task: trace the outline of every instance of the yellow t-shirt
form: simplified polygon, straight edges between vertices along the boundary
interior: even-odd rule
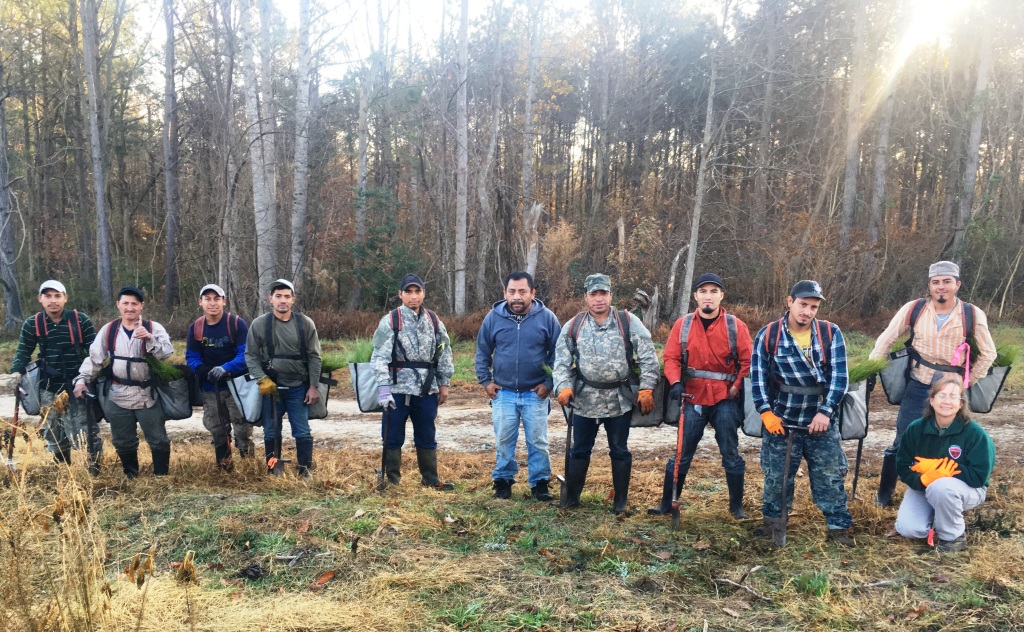
[[[811,340],[812,332],[809,327],[806,331],[798,333],[799,332],[790,332],[793,337],[801,349],[806,359],[809,361],[812,359],[811,351],[812,352]]]

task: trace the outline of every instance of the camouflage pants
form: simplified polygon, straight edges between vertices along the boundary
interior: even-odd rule
[[[53,453],[67,453],[74,449],[86,447],[89,455],[97,455],[102,453],[102,440],[99,435],[99,429],[98,424],[89,425],[85,403],[72,395],[69,399],[69,409],[61,414],[51,411],[47,417],[46,425],[43,432],[47,445],[47,450]],[[54,402],[55,394],[42,388],[40,392],[40,401],[42,406],[49,406]]]
[[[252,449],[252,438],[253,426],[245,422],[233,398],[228,390],[224,389],[218,391],[203,391],[203,425],[211,433],[213,446],[226,444],[228,425],[233,429],[235,447],[244,453]],[[225,405],[229,420],[222,419],[218,398]]]
[[[852,517],[848,509],[844,479],[848,471],[848,464],[844,453],[841,448],[838,424],[832,423],[827,432],[815,435],[799,432],[794,434],[787,485],[785,493],[787,511],[792,507],[795,476],[802,459],[807,459],[808,473],[813,500],[824,515],[828,529],[846,529],[852,525]],[[787,436],[771,434],[763,430],[760,458],[761,466],[764,473],[763,518],[781,518],[780,495],[787,440]]]

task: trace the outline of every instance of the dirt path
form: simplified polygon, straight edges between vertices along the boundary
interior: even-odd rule
[[[440,449],[473,452],[493,450],[493,430],[490,418],[490,409],[480,392],[474,391],[454,391],[451,401],[440,408],[437,424],[437,438]],[[374,450],[380,446],[380,423],[378,415],[360,413],[349,391],[343,390],[329,401],[327,419],[312,422],[313,433],[318,445],[353,449]],[[1017,465],[1024,465],[1024,399],[1003,397],[992,414],[976,416],[995,441],[1000,462],[1008,464],[1011,458]],[[863,450],[865,462],[872,463],[880,459],[882,451],[893,441],[897,407],[888,405],[878,392],[872,402],[871,425]],[[629,447],[638,456],[667,456],[674,450],[676,428],[664,425],[657,428],[633,428],[630,434]],[[189,442],[206,442],[208,435],[203,427],[201,409],[197,409],[190,419],[166,422],[168,431],[174,440]],[[552,456],[564,454],[564,421],[560,408],[555,404],[549,417],[549,437]],[[713,439],[713,432],[709,429],[699,447],[697,458],[718,460],[717,447]],[[761,440],[741,435],[740,448],[746,458],[757,458]],[[14,403],[14,396],[4,395],[0,397],[0,411],[12,411]],[[851,462],[856,453],[857,442],[851,441],[843,443]],[[596,449],[599,453],[607,450],[604,441],[599,437]],[[109,438],[109,427],[102,423],[101,432]],[[38,417],[27,417],[29,424],[38,424]],[[524,440],[520,437],[520,449],[525,450]],[[255,432],[258,439],[263,433],[258,427]],[[411,428],[407,428],[408,440],[411,443]]]

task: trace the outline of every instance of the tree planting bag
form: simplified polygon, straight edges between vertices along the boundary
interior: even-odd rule
[[[364,363],[349,363],[350,374],[356,401],[361,413],[379,413],[382,409],[378,400],[378,388],[376,376],[370,362]]]
[[[904,348],[889,354],[889,364],[878,373],[888,402],[893,405],[897,405],[901,403],[907,387],[910,360],[908,348]]]
[[[651,412],[645,415],[640,412],[639,404],[633,407],[630,423],[630,427],[655,427],[666,421],[666,399],[668,387],[667,381],[665,377],[661,376],[658,380],[653,391],[654,407]],[[638,386],[633,386],[633,391],[638,392]],[[675,422],[678,423],[678,417]]]
[[[244,420],[251,425],[261,425],[263,395],[259,392],[258,381],[247,372],[229,380],[228,385],[229,390]]]
[[[330,386],[337,386],[337,381],[332,378],[330,373],[321,373],[317,388],[319,396],[317,402],[309,406],[309,419],[323,419],[327,417],[327,404],[329,396]]]
[[[975,413],[986,414],[990,412],[1001,390],[1012,366],[990,367],[988,373],[969,388],[967,393],[970,410]]]
[[[40,388],[44,369],[43,363],[38,360],[27,365],[25,374],[23,375],[19,386],[22,390],[21,403],[24,412],[29,415],[39,415],[41,408]]]

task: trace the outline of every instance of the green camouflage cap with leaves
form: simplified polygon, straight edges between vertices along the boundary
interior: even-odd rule
[[[602,290],[610,292],[611,290],[610,278],[604,274],[592,274],[585,279],[584,286],[585,292],[589,293]]]

